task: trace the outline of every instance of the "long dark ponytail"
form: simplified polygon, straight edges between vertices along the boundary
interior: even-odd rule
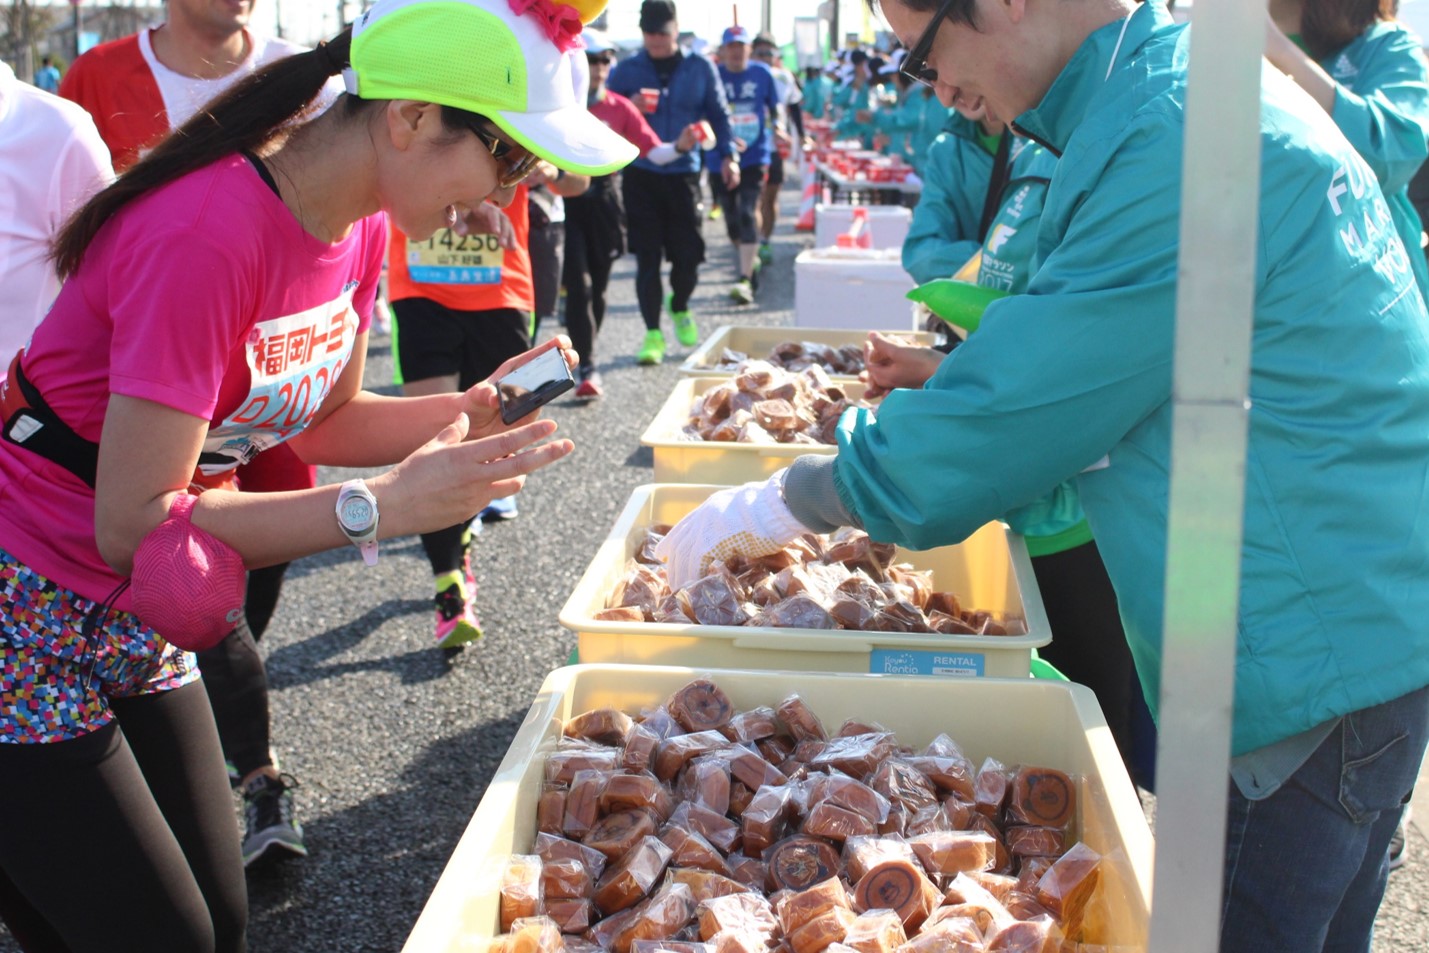
[[[77,270],[86,250],[102,226],[126,204],[150,191],[238,151],[260,151],[283,131],[284,127],[308,111],[330,77],[339,73],[350,57],[351,29],[313,50],[281,59],[255,72],[207,105],[107,188],[96,195],[71,217],[55,240],[52,254],[59,277],[68,278]]]

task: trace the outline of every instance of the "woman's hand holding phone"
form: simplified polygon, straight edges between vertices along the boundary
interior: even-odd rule
[[[501,415],[501,403],[497,384],[503,378],[543,354],[554,349],[560,350],[568,368],[577,367],[578,357],[566,335],[560,334],[530,350],[507,360],[487,379],[475,385],[463,394],[462,408],[470,420],[470,429],[466,439],[472,440],[506,431],[512,426],[503,422]]]

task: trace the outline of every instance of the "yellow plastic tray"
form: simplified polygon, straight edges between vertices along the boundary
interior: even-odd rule
[[[698,674],[712,678],[740,709],[775,704],[797,690],[826,725],[837,727],[845,718],[873,719],[897,733],[900,742],[919,748],[946,731],[977,764],[988,755],[1004,761],[1054,767],[1080,777],[1077,824],[1081,839],[1104,856],[1103,893],[1109,911],[1107,944],[1123,950],[1146,948],[1153,842],[1136,795],[1092,692],[1082,686],[1050,681],[989,679],[949,681],[865,675],[821,675],[635,666],[581,665],[559,669],[548,676],[443,872],[406,943],[405,953],[482,952],[499,925],[499,890],[504,858],[512,852],[529,853],[534,843],[536,803],[540,793],[546,756],[554,749],[565,720],[584,711],[612,705],[632,714],[659,703]]]
[[[686,378],[677,382],[670,396],[642,435],[640,444],[653,448],[655,483],[740,484],[769,476],[792,463],[797,457],[807,454],[834,455],[837,448],[831,445],[717,442],[682,439],[681,432],[689,421],[690,410],[696,398],[733,377],[727,373],[721,376]],[[865,389],[863,383],[841,383],[841,387],[851,399],[861,398]]]
[[[924,551],[899,550],[897,559],[932,571],[935,589],[953,591],[965,607],[989,611],[1000,619],[1020,620],[1028,632],[1020,636],[984,636],[599,621],[593,616],[605,606],[650,525],[676,522],[720,487],[682,484],[638,486],[559,615],[560,624],[577,633],[581,662],[695,665],[750,669],[901,674],[943,677],[1028,677],[1033,648],[1046,645],[1053,639],[1023,540],[1000,523],[988,523],[961,544]]]
[[[728,377],[731,371],[717,366],[724,349],[728,348],[747,354],[753,359],[765,359],[775,346],[790,341],[818,343],[838,348],[849,344],[861,346],[867,338],[868,331],[831,328],[806,328],[739,326],[722,326],[687,357],[680,367],[681,374],[688,377]],[[895,333],[917,344],[929,346],[937,343],[937,337],[929,332],[900,331]],[[833,380],[841,382],[856,382],[858,376],[830,374]]]

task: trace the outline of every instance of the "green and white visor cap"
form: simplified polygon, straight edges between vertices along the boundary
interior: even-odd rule
[[[601,176],[622,168],[638,156],[637,148],[589,113],[584,98],[577,99],[578,77],[585,72],[584,52],[578,43],[563,50],[552,37],[552,27],[531,13],[516,14],[511,0],[379,0],[354,23],[349,66],[343,73],[348,92],[366,100],[407,99],[448,105],[486,116],[518,143],[564,171]],[[558,8],[549,1],[537,7]]]

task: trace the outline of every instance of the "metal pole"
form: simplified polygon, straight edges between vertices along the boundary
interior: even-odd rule
[[[74,57],[78,58],[82,51],[81,46],[82,15],[81,8],[81,0],[71,0],[73,15],[74,45]]]
[[[1266,3],[1237,0],[1199,0],[1193,10],[1181,214],[1161,712],[1158,767],[1157,832],[1150,948],[1155,953],[1204,953],[1218,948],[1239,593],[1260,160],[1260,79]]]

